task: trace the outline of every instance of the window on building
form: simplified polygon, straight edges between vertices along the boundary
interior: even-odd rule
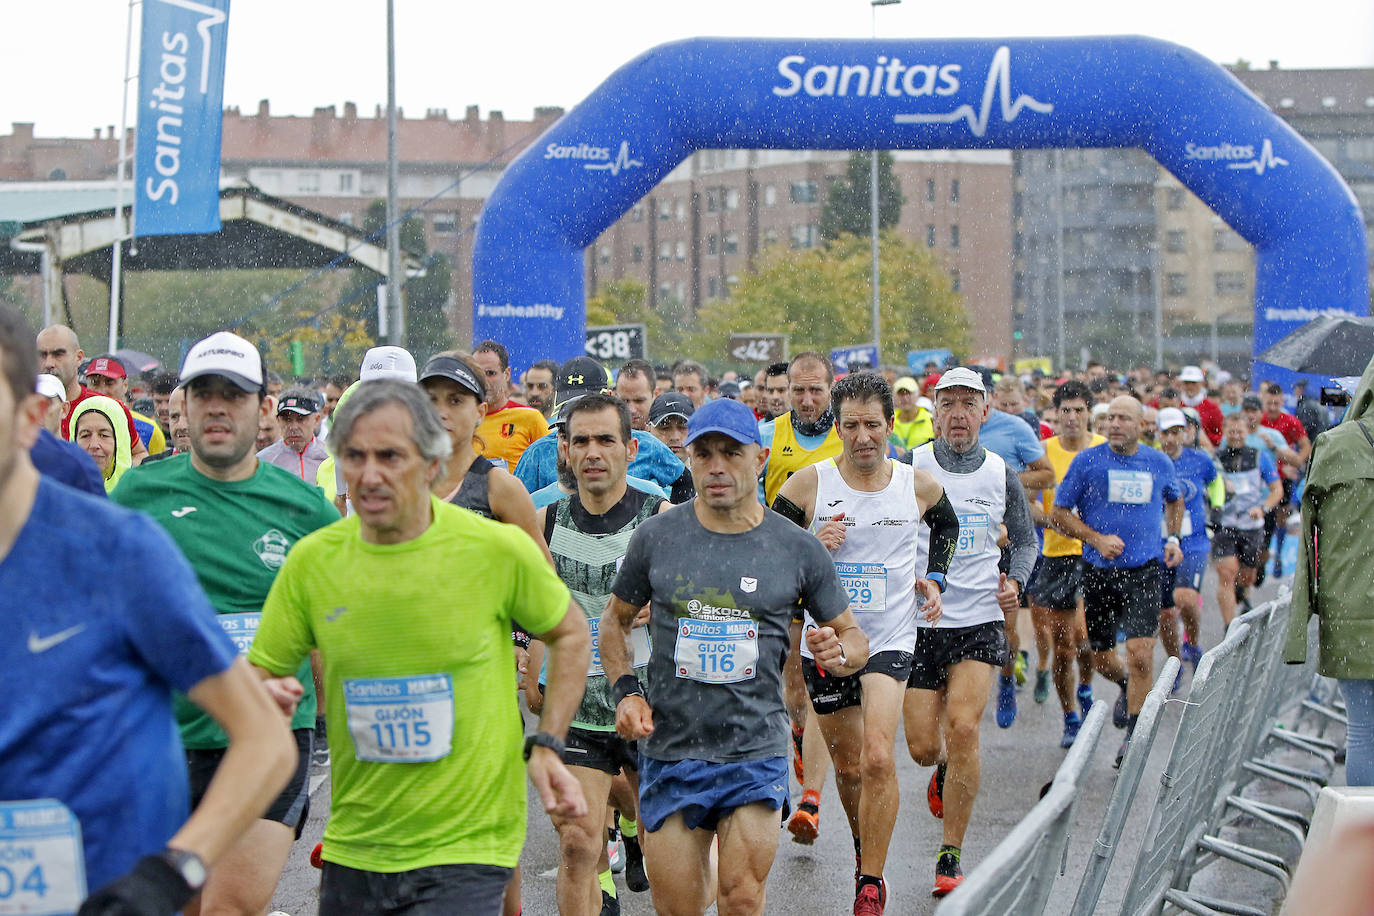
[[[639,245],[633,245],[632,250],[631,259],[633,263],[643,263],[643,246]]]
[[[959,179],[952,179],[950,185],[950,203],[959,203],[960,195],[960,183]]]
[[[777,188],[771,184],[764,187],[764,205],[770,207],[775,206],[777,202]]]
[[[670,204],[666,201],[664,201],[658,205],[658,217],[660,221],[670,221],[672,218],[672,210]]]
[[[608,265],[611,260],[611,248],[607,245],[603,245],[598,247],[598,262],[602,265]]]
[[[718,237],[714,233],[707,236],[707,255],[714,255],[718,254]]]
[[[772,228],[767,228],[763,234],[763,241],[764,245],[775,245],[778,241],[778,234],[776,229]]]
[[[934,179],[926,179],[926,200],[929,202],[934,202],[936,193],[936,184]]]
[[[433,221],[433,230],[436,235],[451,235],[457,232],[458,216],[457,212],[439,212],[434,214]]]
[[[950,248],[957,249],[960,247],[960,229],[959,225],[955,224],[950,226]]]
[[[668,300],[671,296],[672,291],[672,287],[669,283],[665,282],[659,285],[659,293],[660,301]]]
[[[960,292],[961,278],[960,272],[958,269],[950,271],[951,285],[952,292]]]
[[[1187,275],[1182,273],[1168,273],[1166,276],[1166,294],[1171,297],[1186,296],[1188,287]]]
[[[354,189],[354,174],[351,172],[343,172],[338,174],[337,179],[338,186],[337,189],[340,193],[352,193]]]
[[[810,248],[816,245],[818,238],[817,226],[808,224],[792,225],[791,232],[791,247],[795,249]]]
[[[1020,300],[1024,298],[1025,284],[1025,278],[1023,272],[1015,272],[1013,275],[1013,285],[1012,294],[1014,300]]]
[[[718,279],[715,275],[708,277],[708,286],[707,297],[713,299],[718,297]]]
[[[1239,235],[1229,228],[1224,227],[1215,229],[1213,233],[1213,247],[1215,251],[1233,251],[1242,250],[1246,247],[1246,243]]]
[[[672,254],[672,250],[671,243],[667,242],[662,242],[659,248],[658,258],[660,262],[666,262],[671,260]]]
[[[675,259],[678,261],[686,261],[686,245],[685,241],[678,241],[675,246]]]
[[[712,188],[707,190],[706,197],[706,212],[713,213],[717,211],[718,207],[717,193],[716,189]]]
[[[1214,274],[1215,293],[1219,296],[1228,296],[1245,295],[1247,288],[1246,273],[1239,271],[1219,271]]]
[[[268,192],[277,193],[281,191],[281,171],[274,169],[269,170],[261,170],[256,173],[254,181],[259,187]]]
[[[935,247],[937,243],[936,234],[936,226],[933,224],[927,224],[926,241],[927,247],[931,248]]]
[[[1187,248],[1187,234],[1185,230],[1171,230],[1166,233],[1166,251],[1175,253],[1186,252]]]
[[[644,213],[644,207],[642,203],[636,203],[631,210],[631,221],[637,223],[643,221]]]
[[[313,171],[304,171],[297,174],[297,191],[300,193],[318,193],[320,189],[320,176],[319,172]]]
[[[674,203],[674,210],[677,221],[682,223],[686,218],[686,209],[684,201],[682,198],[675,198]]]
[[[338,221],[346,225],[350,226],[354,225],[354,217],[353,213],[349,211],[346,211],[339,214]]]
[[[728,211],[732,211],[738,209],[739,203],[739,190],[731,188],[724,191],[724,208]]]
[[[1167,188],[1166,197],[1166,205],[1168,210],[1178,210],[1183,209],[1186,203],[1186,192],[1183,188],[1175,187]]]
[[[818,200],[817,182],[808,180],[791,183],[790,195],[792,203],[802,203],[807,204],[814,203]]]
[[[725,234],[722,247],[722,252],[727,255],[733,255],[738,253],[739,242],[737,233],[730,232]]]

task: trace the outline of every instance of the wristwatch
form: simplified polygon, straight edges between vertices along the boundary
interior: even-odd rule
[[[631,673],[623,675],[613,684],[611,689],[613,705],[617,707],[622,700],[629,696],[634,695],[643,697],[643,689],[635,675]]]
[[[179,875],[191,891],[198,892],[202,889],[207,879],[208,873],[205,865],[201,858],[195,853],[168,847],[156,855],[166,863]]]
[[[545,747],[553,751],[561,761],[565,753],[565,742],[546,732],[540,731],[528,736],[525,740],[523,752],[523,759],[528,763],[534,746],[540,746]]]
[[[1181,544],[1179,535],[1175,534],[1169,534],[1166,539],[1166,543],[1172,543],[1177,545]]]

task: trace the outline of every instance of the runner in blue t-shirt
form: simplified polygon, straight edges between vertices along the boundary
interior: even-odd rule
[[[294,762],[294,747],[279,711],[219,625],[193,574],[169,537],[149,519],[41,477],[28,456],[40,426],[41,396],[32,393],[37,369],[34,336],[14,310],[0,306],[0,589],[8,607],[0,622],[0,691],[25,701],[10,704],[0,725],[0,840],[13,854],[5,912],[170,913],[184,906],[204,883],[207,869],[265,809],[284,783]],[[199,808],[187,820],[187,774],[172,712],[172,689],[183,690],[221,722],[238,750]],[[87,899],[87,888],[103,888]]]
[[[1211,544],[1207,534],[1208,507],[1207,492],[1218,473],[1211,458],[1200,449],[1184,446],[1190,420],[1177,408],[1160,409],[1158,420],[1161,449],[1174,463],[1186,509],[1179,535],[1184,560],[1176,567],[1163,570],[1160,619],[1161,639],[1167,653],[1191,663],[1195,670],[1202,653],[1200,646],[1200,589],[1211,551]],[[1177,627],[1181,617],[1185,637],[1180,645]],[[1167,530],[1161,529],[1161,539],[1167,539]]]
[[[1086,566],[1083,583],[1086,619],[1095,670],[1123,688],[1114,713],[1114,725],[1128,729],[1117,758],[1118,766],[1151,683],[1155,635],[1158,627],[1160,584],[1160,531],[1168,534],[1163,550],[1165,565],[1173,568],[1183,559],[1179,536],[1185,509],[1173,463],[1164,453],[1138,443],[1143,409],[1135,398],[1121,395],[1110,402],[1107,414],[1107,443],[1078,452],[1056,492],[1053,522],[1061,532],[1082,541]],[[1127,663],[1124,667],[1114,648],[1118,626],[1126,633]]]

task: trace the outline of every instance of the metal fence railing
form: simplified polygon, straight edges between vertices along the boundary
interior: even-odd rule
[[[1001,916],[1014,913],[1039,913],[1043,911],[1065,854],[1081,777],[1098,743],[1108,712],[1108,703],[1100,701],[1093,705],[1076,740],[1058,769],[1048,792],[969,876],[964,883],[946,898],[936,910],[937,916]]]

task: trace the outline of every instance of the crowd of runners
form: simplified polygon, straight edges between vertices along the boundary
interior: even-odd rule
[[[965,366],[835,373],[824,355],[807,352],[744,376],[684,360],[666,368],[631,359],[612,374],[591,358],[537,362],[517,375],[499,341],[419,359],[397,346],[370,349],[354,375],[282,382],[249,341],[222,331],[192,345],[177,372],[142,373],[109,354],[87,359],[74,332],[59,325],[34,333],[15,312],[0,307],[0,586],[7,598],[5,682],[22,698],[0,729],[0,912],[264,914],[310,809],[309,773],[329,768],[331,800],[321,849],[320,914],[519,914],[527,777],[558,836],[557,909],[568,916],[619,913],[617,872],[661,914],[760,914],[779,840],[825,845],[848,829],[855,857],[854,888],[836,892],[835,908],[880,915],[889,901],[883,874],[901,805],[895,758],[903,751],[930,773],[923,810],[942,821],[942,842],[928,854],[936,897],[963,882],[963,844],[980,786],[979,735],[989,702],[997,728],[1014,728],[1021,702],[1060,704],[1066,749],[1101,691],[1126,747],[1153,676],[1156,645],[1196,667],[1204,615],[1229,622],[1265,575],[1285,576],[1282,547],[1313,439],[1331,419],[1306,392],[1204,370],[1006,374]],[[821,824],[819,805],[831,772],[846,822]]]

